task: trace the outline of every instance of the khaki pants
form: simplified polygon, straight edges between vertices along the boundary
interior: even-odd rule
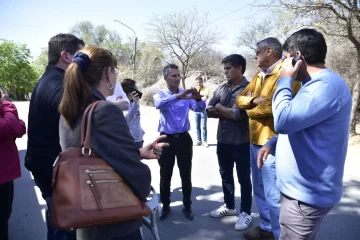
[[[333,208],[318,208],[304,203],[281,194],[281,198],[280,217],[280,230],[281,228],[280,237],[281,240],[315,240],[320,227],[320,225],[324,218],[329,212]]]

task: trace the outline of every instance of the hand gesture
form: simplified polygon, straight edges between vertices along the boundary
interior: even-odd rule
[[[147,145],[140,149],[140,155],[141,159],[159,159],[162,153],[162,148],[167,147],[170,145],[167,143],[157,143],[168,136],[164,135],[162,135],[158,137],[152,143]]]
[[[199,91],[195,88],[191,88],[189,89],[188,89],[181,93],[179,93],[176,95],[177,99],[182,100],[182,99],[185,100],[195,99],[197,100],[201,99],[202,96],[200,94],[200,89]]]
[[[272,151],[273,150],[269,147],[265,145],[259,150],[257,158],[257,165],[260,170],[263,166],[264,164],[264,160],[265,162],[268,156]]]

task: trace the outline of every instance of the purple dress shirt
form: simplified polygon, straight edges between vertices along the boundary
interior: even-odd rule
[[[173,134],[186,132],[190,130],[190,123],[188,117],[189,108],[190,109],[196,112],[201,112],[205,110],[206,104],[204,100],[197,101],[193,99],[189,100],[179,100],[176,98],[176,94],[174,94],[168,89],[157,91],[153,96],[155,108],[160,110],[160,117],[158,129],[159,133]],[[185,91],[179,88],[179,93],[183,92]]]

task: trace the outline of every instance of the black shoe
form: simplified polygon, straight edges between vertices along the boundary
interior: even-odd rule
[[[183,207],[183,210],[182,210],[186,218],[191,221],[194,220],[195,217],[192,211],[191,207]]]
[[[166,219],[168,215],[171,211],[170,207],[168,206],[164,206],[166,207],[163,207],[160,214],[160,218],[158,219],[162,220]]]
[[[260,228],[260,226],[259,226],[254,229],[250,229],[246,230],[243,234],[244,238],[248,240],[273,240],[275,239],[272,232],[268,232]]]

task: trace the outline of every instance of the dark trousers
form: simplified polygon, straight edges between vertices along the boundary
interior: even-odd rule
[[[8,221],[10,217],[12,211],[12,207],[14,195],[14,183],[15,182],[11,181],[3,184],[0,184],[0,239],[3,240],[7,240],[9,239],[8,230]]]
[[[170,192],[171,180],[176,157],[182,183],[183,203],[185,207],[190,207],[192,202],[191,201],[192,184],[191,179],[192,159],[193,151],[192,147],[193,143],[192,138],[188,132],[180,134],[174,135],[167,135],[168,137],[162,141],[164,142],[168,142],[170,146],[166,148],[164,148],[161,156],[159,160],[160,170],[160,199],[164,206],[166,207],[170,205]]]
[[[224,201],[228,209],[234,209],[235,205],[234,188],[235,190],[233,174],[234,163],[236,163],[236,169],[238,178],[241,188],[241,207],[240,212],[245,212],[249,215],[251,213],[252,195],[252,185],[250,177],[250,147],[249,142],[239,145],[234,145],[219,143],[217,145],[217,152],[221,178],[222,178],[222,184],[224,196]]]
[[[51,217],[52,201],[52,197],[46,197],[45,200],[47,205],[46,214],[47,234],[47,240],[75,240],[77,239],[76,234],[76,230],[67,230],[54,228],[51,223]]]

